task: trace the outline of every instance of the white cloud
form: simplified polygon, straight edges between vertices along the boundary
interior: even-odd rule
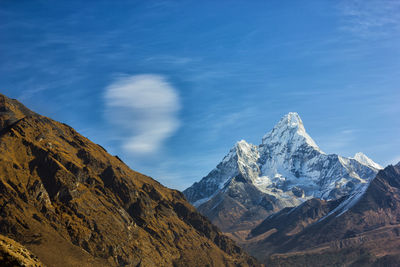
[[[126,151],[137,154],[147,154],[155,152],[162,146],[164,140],[172,135],[179,127],[178,112],[180,108],[180,102],[176,89],[171,86],[163,76],[151,74],[142,75],[122,76],[110,85],[106,87],[105,97],[106,103],[106,118],[123,132],[122,145]]]

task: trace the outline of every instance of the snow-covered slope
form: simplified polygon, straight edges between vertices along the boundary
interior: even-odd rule
[[[354,158],[347,158],[334,154],[329,155],[323,152],[306,132],[302,121],[297,113],[291,112],[284,116],[273,129],[262,138],[262,143],[258,146],[252,145],[243,140],[237,143],[217,166],[207,176],[184,191],[185,196],[207,216],[211,214],[215,214],[209,219],[214,220],[213,216],[221,217],[233,212],[238,209],[243,210],[243,215],[249,218],[248,210],[257,213],[258,206],[265,211],[265,206],[272,207],[267,213],[276,211],[284,207],[295,206],[311,198],[315,197],[327,200],[337,198],[364,190],[368,183],[382,167],[361,153],[357,153]],[[221,201],[226,197],[230,198],[229,207],[223,206],[226,201]],[[265,205],[265,198],[270,204]],[[222,222],[216,223],[221,227]],[[252,199],[251,204],[247,199]]]
[[[376,163],[364,154],[361,152],[357,152],[353,158],[354,159],[358,161],[358,162],[364,165],[377,169],[382,169],[384,168],[380,165]]]

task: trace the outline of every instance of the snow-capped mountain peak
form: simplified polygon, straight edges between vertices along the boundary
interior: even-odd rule
[[[292,144],[292,150],[297,148],[303,144],[306,144],[321,152],[322,152],[311,137],[307,133],[304,127],[304,125],[298,113],[294,112],[290,112],[282,117],[280,121],[276,124],[272,130],[265,135],[262,139],[262,145],[275,145],[279,143],[284,145],[288,144]]]
[[[378,170],[382,169],[384,168],[380,165],[376,163],[364,154],[362,152],[357,152],[353,158],[354,159],[360,163],[366,166],[368,166],[374,168]]]
[[[244,140],[239,140],[241,141],[236,142],[234,146],[224,158],[223,157],[222,163],[225,163],[230,161],[239,159],[243,157],[247,157],[251,154],[252,154],[256,147],[256,146],[253,145],[248,143]]]
[[[237,222],[233,220],[227,223],[227,218],[231,218],[233,214],[241,214],[243,223],[259,219],[263,216],[289,206],[295,206],[306,200],[314,197],[326,200],[335,199],[348,195],[362,193],[365,188],[381,167],[363,154],[358,152],[354,158],[347,158],[334,154],[323,153],[306,131],[300,116],[294,112],[290,112],[281,118],[271,131],[264,136],[260,145],[252,145],[243,140],[239,141],[235,145],[218,165],[205,177],[187,189],[183,192],[189,201],[199,208],[202,212],[224,229],[235,226]]]
[[[281,121],[277,124],[285,124],[292,128],[297,128],[301,131],[305,131],[303,123],[298,113],[294,112],[289,112],[289,113],[282,117]]]
[[[236,141],[235,147],[241,149],[245,149],[245,150],[249,148],[249,146],[252,146],[244,140],[243,139],[241,140],[237,142]]]
[[[257,148],[256,146],[248,143],[244,140],[240,140],[242,141],[237,142],[235,146],[237,155],[240,157],[252,157],[255,152]]]

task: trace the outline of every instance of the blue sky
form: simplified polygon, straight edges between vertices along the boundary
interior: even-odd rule
[[[207,174],[239,139],[259,145],[263,137],[286,112],[295,111],[299,113],[309,133],[324,152],[352,156],[360,150],[383,166],[400,160],[400,1],[378,0],[312,1],[138,1],[20,1],[2,0],[0,4],[0,92],[18,99],[35,111],[70,125],[95,142],[105,147],[110,153],[119,155],[132,168],[151,176],[168,186],[182,190]]]

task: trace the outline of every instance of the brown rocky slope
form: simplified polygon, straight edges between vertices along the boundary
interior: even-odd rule
[[[377,174],[376,178],[372,180],[366,191],[352,207],[341,209],[341,203],[345,203],[345,199],[326,201],[315,199],[310,200],[295,208],[289,208],[269,217],[258,226],[252,230],[246,245],[249,251],[270,266],[399,266],[400,262],[400,163],[395,166],[388,166]]]
[[[33,255],[30,251],[20,244],[11,239],[4,236],[0,234],[0,266],[5,267],[23,266],[32,267],[42,267],[44,266],[35,255]]]
[[[0,233],[21,243],[36,255],[46,266],[258,266],[254,259],[245,253],[191,206],[180,192],[166,188],[151,178],[132,170],[117,157],[111,156],[100,146],[93,143],[68,126],[32,112],[16,101],[0,94]]]

